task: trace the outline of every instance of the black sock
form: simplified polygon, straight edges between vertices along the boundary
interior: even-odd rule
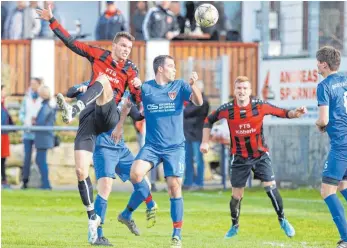
[[[271,200],[273,206],[278,216],[279,221],[280,220],[284,219],[284,214],[282,197],[281,197],[277,188],[276,189],[276,185],[271,185],[273,186],[268,186],[264,187],[265,190],[267,194]]]
[[[93,102],[102,94],[103,90],[103,86],[100,82],[96,81],[95,82],[92,86],[91,85],[88,89],[81,97],[79,100],[84,103],[85,106]]]
[[[95,215],[95,213],[93,207],[93,189],[90,177],[87,177],[85,180],[81,181],[78,182],[78,186],[80,195],[83,203],[87,208],[92,208],[92,209],[87,211],[88,217],[89,219],[93,219]]]
[[[6,173],[5,168],[6,170],[5,164],[6,162],[6,158],[1,158],[1,179],[2,183],[7,183]]]
[[[239,221],[240,212],[242,197],[241,199],[237,199],[232,196],[232,197],[229,204],[230,210],[232,221],[232,225],[238,225]]]

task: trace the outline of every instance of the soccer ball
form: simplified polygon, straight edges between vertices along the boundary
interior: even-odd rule
[[[195,18],[197,25],[204,28],[213,26],[214,25],[217,23],[219,16],[219,14],[217,10],[213,5],[209,4],[203,4],[199,6],[198,7],[195,12]]]

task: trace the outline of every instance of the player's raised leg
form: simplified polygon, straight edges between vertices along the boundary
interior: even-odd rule
[[[98,105],[102,105],[106,104],[109,100],[111,94],[113,97],[113,92],[109,81],[105,74],[101,74],[96,80],[94,84],[88,88],[86,92],[79,99],[72,107],[68,103],[67,104],[63,95],[59,93],[57,96],[57,104],[62,111],[62,118],[65,123],[70,123],[87,105],[96,101]]]

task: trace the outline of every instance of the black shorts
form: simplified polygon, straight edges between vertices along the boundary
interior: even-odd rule
[[[274,181],[275,178],[271,164],[271,161],[268,153],[264,153],[261,157],[255,158],[245,158],[241,156],[237,155],[232,155],[230,159],[229,169],[229,173],[232,187],[239,188],[245,187],[248,179],[252,170],[254,174],[254,179],[258,179],[263,182],[267,182]]]
[[[113,98],[112,100],[104,105],[100,106],[94,103],[87,105],[85,109],[80,113],[79,122],[79,126],[75,140],[74,150],[83,150],[87,151],[92,152],[94,151],[96,136],[104,132],[106,132],[114,128],[119,121],[120,117],[120,113]]]

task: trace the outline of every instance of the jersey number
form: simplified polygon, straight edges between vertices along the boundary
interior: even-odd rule
[[[346,114],[347,112],[347,90],[344,94],[344,106],[346,109]]]

